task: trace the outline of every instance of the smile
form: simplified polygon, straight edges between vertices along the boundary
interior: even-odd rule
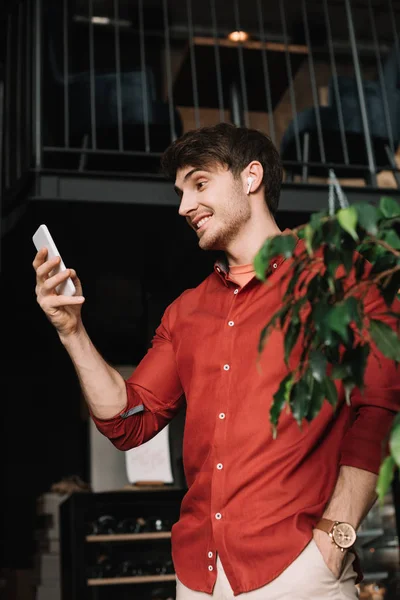
[[[205,217],[202,219],[196,224],[197,230],[199,230],[212,218],[210,215],[209,217]]]

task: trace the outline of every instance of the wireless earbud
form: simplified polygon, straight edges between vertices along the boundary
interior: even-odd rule
[[[247,178],[248,186],[247,191],[247,195],[249,195],[251,188],[253,182],[255,178],[253,177],[249,177]]]

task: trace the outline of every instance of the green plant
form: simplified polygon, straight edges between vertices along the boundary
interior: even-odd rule
[[[271,331],[278,326],[284,331],[284,345],[285,361],[288,366],[291,354],[297,342],[301,339],[302,349],[299,365],[280,382],[270,410],[270,421],[276,438],[279,416],[286,405],[300,426],[305,418],[309,422],[318,415],[325,400],[335,407],[337,402],[337,390],[333,380],[342,380],[347,400],[350,404],[353,387],[363,390],[365,368],[373,343],[383,355],[394,361],[397,368],[400,361],[400,313],[393,308],[400,288],[400,238],[395,229],[400,220],[400,206],[392,197],[382,197],[378,206],[365,203],[354,204],[345,208],[312,214],[308,223],[293,230],[298,237],[304,239],[304,249],[295,251],[296,239],[292,234],[275,236],[267,240],[255,258],[254,264],[257,277],[268,285],[266,272],[272,258],[278,255],[293,257],[292,266],[286,274],[289,281],[281,306],[260,333],[259,350],[261,354]],[[383,456],[377,487],[378,498],[381,502],[391,483],[395,469],[400,467],[400,412],[395,418],[388,442],[389,456]],[[364,312],[364,300],[373,285],[377,287],[383,299],[384,312],[370,316]],[[391,326],[382,321],[382,317],[391,321]]]

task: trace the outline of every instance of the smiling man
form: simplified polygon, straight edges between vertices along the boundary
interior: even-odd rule
[[[50,277],[57,259],[47,261],[45,249],[37,252],[33,265],[37,273],[37,300],[56,330],[74,364],[93,419],[99,429],[121,451],[136,447],[153,438],[187,404],[184,443],[184,465],[188,489],[172,532],[172,550],[177,579],[177,600],[230,599],[238,597],[255,600],[357,599],[356,582],[363,577],[353,548],[359,526],[376,499],[375,490],[383,444],[399,406],[399,377],[394,365],[374,348],[367,364],[364,393],[354,389],[351,406],[346,405],[343,385],[337,383],[339,401],[335,414],[327,401],[316,418],[301,430],[292,416],[285,411],[280,420],[278,439],[274,440],[269,423],[269,411],[274,393],[289,370],[284,361],[284,333],[278,329],[271,334],[257,369],[258,338],[263,325],[281,306],[292,260],[277,256],[269,263],[266,286],[254,277],[253,259],[267,237],[282,234],[275,220],[282,178],[281,160],[269,137],[255,130],[223,124],[186,133],[166,150],[161,165],[181,198],[179,212],[193,229],[203,250],[221,250],[224,258],[216,263],[214,270],[197,288],[186,291],[166,309],[151,348],[127,381],[102,359],[90,340],[81,319],[82,285],[73,269]],[[371,288],[365,300],[365,313],[383,312],[379,291]],[[58,296],[55,288],[70,275],[78,289],[75,297]],[[303,247],[298,239],[295,254]]]

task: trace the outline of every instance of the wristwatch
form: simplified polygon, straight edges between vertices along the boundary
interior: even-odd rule
[[[352,525],[346,522],[334,521],[324,518],[323,518],[316,524],[315,528],[326,532],[331,538],[333,543],[343,552],[353,546],[357,537],[356,531]]]

